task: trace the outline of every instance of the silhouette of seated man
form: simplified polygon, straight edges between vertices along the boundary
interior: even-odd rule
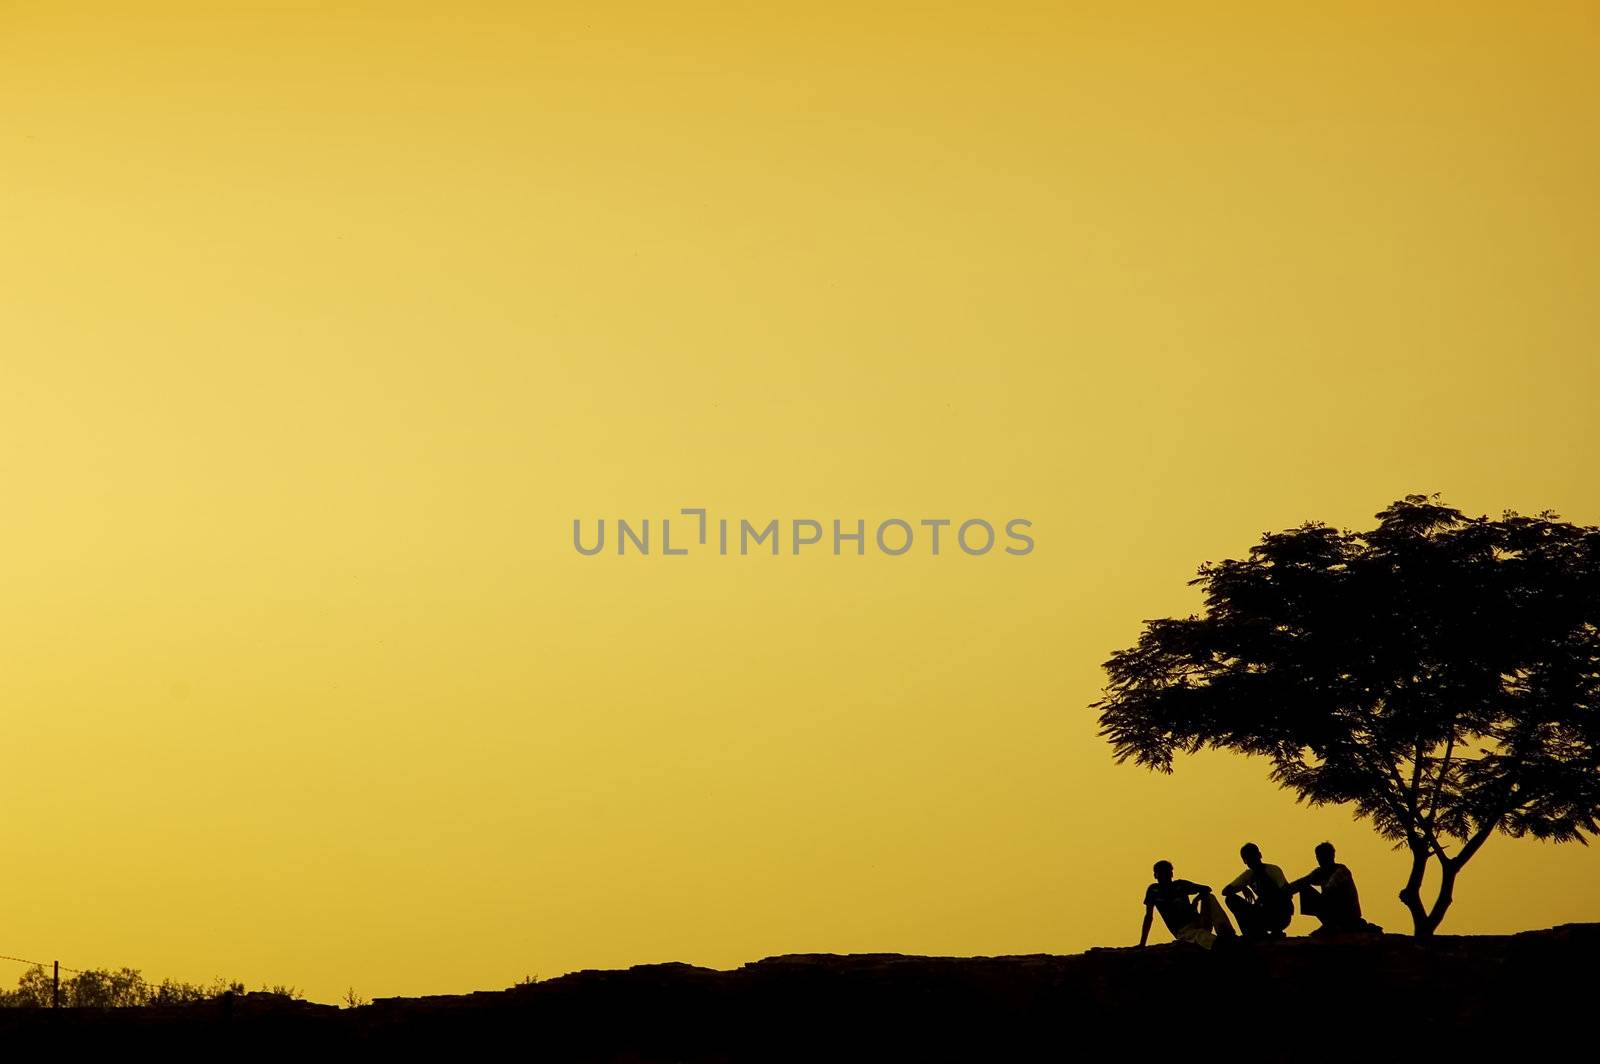
[[[1350,870],[1344,865],[1335,861],[1335,849],[1331,843],[1323,842],[1314,848],[1318,868],[1289,884],[1289,893],[1300,895],[1301,913],[1319,918],[1320,926],[1313,934],[1327,934],[1365,932],[1375,929],[1362,918],[1358,893]]]
[[[1253,843],[1246,843],[1239,852],[1246,866],[1245,871],[1221,890],[1227,906],[1237,920],[1241,934],[1248,939],[1282,938],[1293,914],[1293,897],[1288,888],[1288,881],[1278,866],[1264,863],[1259,848]]]
[[[1152,866],[1156,881],[1148,886],[1144,898],[1145,912],[1139,945],[1145,947],[1153,921],[1153,911],[1159,910],[1164,922],[1176,940],[1188,942],[1210,950],[1219,937],[1232,938],[1235,933],[1231,922],[1209,886],[1173,878],[1173,865],[1164,859]]]

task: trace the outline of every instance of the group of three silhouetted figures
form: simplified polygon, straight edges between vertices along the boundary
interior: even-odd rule
[[[1335,861],[1335,848],[1327,841],[1315,847],[1316,869],[1291,883],[1278,866],[1263,862],[1259,847],[1249,842],[1239,850],[1246,869],[1222,890],[1227,912],[1208,886],[1174,878],[1172,864],[1164,860],[1154,864],[1155,882],[1148,887],[1143,900],[1146,908],[1139,946],[1145,946],[1157,910],[1176,939],[1210,949],[1219,938],[1234,939],[1235,932],[1228,913],[1238,920],[1240,936],[1256,940],[1282,938],[1293,914],[1294,898],[1300,897],[1302,914],[1316,916],[1322,924],[1314,934],[1377,932],[1382,930],[1362,919],[1358,894],[1349,868]]]

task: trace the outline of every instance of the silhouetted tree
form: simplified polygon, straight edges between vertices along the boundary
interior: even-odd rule
[[[0,1005],[11,1007],[32,1007],[37,1008],[50,1007],[52,1003],[53,983],[52,976],[41,967],[33,966],[23,972],[19,979],[17,989],[13,991],[0,992]]]
[[[74,1007],[116,1008],[137,1006],[147,1003],[150,991],[142,982],[138,971],[125,968],[120,970],[92,970],[82,972],[71,978],[66,985],[66,1003]]]
[[[73,973],[63,978],[60,985],[60,1005],[66,1008],[121,1008],[185,1004],[214,999],[228,994],[241,995],[247,991],[243,983],[218,978],[205,985],[167,979],[158,985],[146,982],[137,969],[123,968],[118,970],[96,969]],[[53,974],[37,965],[22,972],[15,991],[0,991],[0,1007],[47,1008],[53,1004]],[[295,999],[301,996],[292,986],[263,986],[259,992]]]
[[[1595,834],[1600,813],[1600,529],[1561,522],[1554,513],[1470,518],[1429,496],[1411,495],[1380,512],[1376,529],[1352,534],[1315,523],[1264,537],[1246,559],[1204,564],[1193,582],[1204,590],[1205,615],[1148,621],[1137,645],[1110,658],[1105,696],[1093,705],[1117,759],[1170,773],[1175,753],[1215,747],[1270,759],[1273,779],[1309,804],[1347,803],[1413,858],[1401,896],[1419,936],[1432,935],[1451,904],[1458,873],[1495,831],[1564,843]],[[1437,862],[1441,882],[1430,907],[1420,890],[1430,859]]]

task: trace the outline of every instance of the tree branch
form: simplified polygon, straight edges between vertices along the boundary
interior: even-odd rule
[[[1420,816],[1415,791],[1407,788],[1396,765],[1385,761],[1386,772],[1394,786],[1395,799],[1403,800],[1403,804],[1397,804],[1395,810],[1397,818],[1405,826],[1408,842],[1422,842],[1443,861],[1448,859],[1438,841],[1431,823],[1424,824]]]
[[[1455,736],[1455,725],[1453,720],[1445,752],[1437,775],[1435,779],[1427,820],[1431,831],[1437,813],[1439,798],[1453,755]]]
[[[1441,851],[1440,855],[1441,861],[1453,870],[1458,870],[1467,863],[1499,825],[1506,814],[1502,813],[1483,824],[1463,846],[1454,859],[1447,857]]]

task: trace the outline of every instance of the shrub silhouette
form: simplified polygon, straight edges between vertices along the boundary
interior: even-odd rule
[[[62,978],[60,986],[60,1006],[66,1008],[121,1008],[188,1004],[246,992],[244,983],[217,978],[207,985],[167,979],[157,985],[146,982],[135,968],[85,970]],[[52,973],[41,966],[33,966],[23,973],[15,990],[0,992],[0,1007],[47,1008],[52,1006]],[[298,1000],[301,996],[294,987],[262,985],[260,992]]]

